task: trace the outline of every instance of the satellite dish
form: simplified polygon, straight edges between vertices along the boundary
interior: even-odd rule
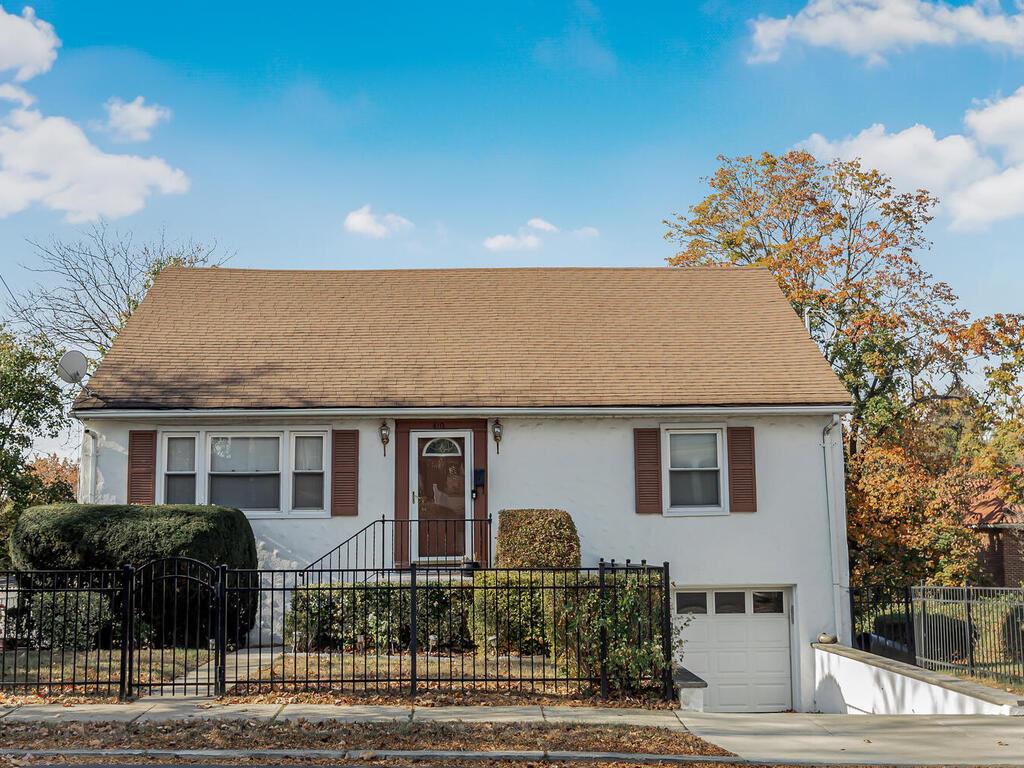
[[[70,350],[62,355],[57,366],[57,374],[64,381],[70,384],[78,384],[82,381],[87,371],[87,360],[82,352],[75,350]]]

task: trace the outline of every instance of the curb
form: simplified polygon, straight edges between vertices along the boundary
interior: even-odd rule
[[[578,762],[624,762],[645,765],[663,763],[682,765],[697,763],[727,765],[778,766],[779,760],[754,760],[737,756],[703,755],[662,755],[643,753],[549,751],[463,751],[441,750],[296,750],[270,749],[258,750],[198,749],[164,750],[160,749],[16,749],[2,748],[0,756],[15,758],[61,757],[122,757],[204,759],[290,758],[341,760],[359,760],[382,759],[491,761]],[[869,761],[870,765],[892,768],[923,768],[930,765],[952,768],[977,768],[978,763],[904,763]],[[809,766],[864,766],[866,761],[850,759],[831,759],[824,761],[788,760],[780,761],[790,765]],[[988,766],[995,768],[1023,765],[1010,763]]]

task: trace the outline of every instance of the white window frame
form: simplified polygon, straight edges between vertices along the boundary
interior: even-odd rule
[[[213,437],[279,437],[279,471],[281,479],[280,492],[280,510],[242,510],[249,519],[307,518],[312,519],[330,518],[331,514],[330,482],[331,454],[330,436],[332,427],[328,424],[307,422],[294,425],[269,424],[256,426],[237,426],[213,424],[200,424],[184,428],[170,425],[158,428],[158,446],[157,465],[160,469],[157,485],[157,503],[163,503],[166,460],[166,436],[196,436],[196,473],[197,481],[196,504],[209,504],[210,455]],[[325,487],[324,498],[325,509],[293,509],[292,504],[292,435],[319,436],[323,438]]]
[[[726,439],[726,424],[669,424],[661,426],[662,444],[662,477],[664,508],[663,515],[671,517],[685,517],[718,516],[729,514],[728,484],[728,467]],[[717,441],[717,455],[719,478],[719,504],[711,506],[671,506],[671,436],[675,434],[715,434]]]
[[[161,467],[160,480],[158,484],[156,503],[161,504],[166,503],[166,485],[168,476],[192,474],[195,478],[195,492],[193,504],[200,504],[201,492],[200,486],[202,479],[200,450],[201,446],[200,433],[196,431],[169,431],[161,433],[159,443],[159,449],[161,454],[159,466]],[[173,438],[191,438],[194,442],[194,467],[192,472],[187,472],[168,470],[167,463],[169,456],[168,441]]]
[[[300,514],[313,513],[320,514],[328,511],[329,497],[329,482],[330,460],[329,435],[328,431],[306,430],[295,430],[289,432],[289,469],[287,511]],[[295,458],[297,454],[295,449],[296,439],[301,437],[317,437],[321,439],[322,451],[321,475],[323,484],[322,493],[322,506],[318,508],[294,507],[294,477],[297,472],[295,465]],[[313,472],[301,472],[305,474],[316,474]]]
[[[285,451],[286,433],[282,431],[247,431],[243,432],[226,430],[212,430],[207,433],[206,439],[205,464],[207,470],[204,481],[207,497],[211,499],[210,489],[212,478],[217,475],[227,475],[232,473],[221,473],[212,471],[212,442],[218,438],[260,438],[275,437],[278,441],[278,469],[276,473],[279,479],[279,503],[277,509],[271,509],[241,510],[247,514],[253,516],[279,516],[290,508],[288,502],[290,498],[285,496],[286,490],[290,493],[290,483],[286,484],[285,477],[286,456]],[[245,474],[276,474],[270,472],[244,473]]]

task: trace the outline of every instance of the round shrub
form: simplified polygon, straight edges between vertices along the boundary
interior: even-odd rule
[[[21,571],[74,570],[114,570],[128,564],[137,568],[135,580],[137,617],[148,627],[143,640],[154,645],[201,647],[215,634],[212,606],[215,595],[215,575],[186,561],[167,558],[191,558],[215,567],[221,564],[244,572],[232,574],[234,586],[245,587],[257,577],[246,572],[257,567],[256,543],[250,524],[241,511],[225,507],[188,505],[166,505],[156,506],[59,504],[28,508],[22,513],[10,537],[9,548],[14,569]],[[241,589],[230,593],[225,618],[227,637],[242,642],[254,624],[257,607],[257,592]],[[40,573],[19,577],[41,589],[47,587],[49,576]],[[52,587],[59,596],[63,591],[59,584]]]
[[[127,564],[137,567],[152,560],[168,557],[190,557],[212,565],[225,564],[232,568],[253,569],[257,567],[256,543],[250,524],[241,511],[225,507],[190,505],[165,505],[155,506],[121,505],[58,504],[27,508],[21,515],[12,532],[9,544],[11,559],[15,570],[80,569],[115,569]]]
[[[499,517],[496,554],[496,565],[501,568],[577,568],[580,564],[580,543],[575,524],[568,512],[557,509],[517,509],[499,511]]]

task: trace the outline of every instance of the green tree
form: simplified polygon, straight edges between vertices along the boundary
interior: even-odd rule
[[[21,338],[0,324],[0,509],[7,506],[20,507],[39,489],[36,476],[26,468],[33,442],[39,438],[56,437],[68,424],[63,393],[54,376],[59,351],[43,336]]]

